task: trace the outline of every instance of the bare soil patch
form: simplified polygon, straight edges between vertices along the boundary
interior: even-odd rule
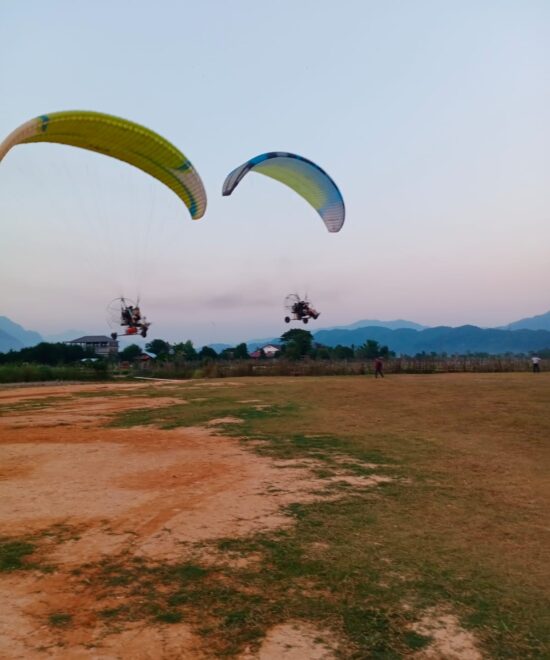
[[[302,622],[290,622],[276,626],[268,632],[258,652],[254,653],[246,652],[240,656],[239,660],[332,660],[336,657],[335,652],[338,646],[334,639],[333,634],[325,630],[319,630],[309,624]]]
[[[83,426],[94,426],[111,415],[119,412],[132,410],[163,407],[174,404],[186,404],[184,400],[171,397],[140,398],[124,397],[103,397],[99,396],[80,400],[77,404],[68,396],[58,401],[52,401],[36,415],[37,411],[32,409],[12,410],[5,413],[0,417],[0,427],[15,428],[27,428],[33,426],[47,427],[68,426],[76,424]],[[18,401],[22,400],[21,396]]]
[[[201,648],[201,641],[186,624],[153,626],[142,623],[129,623],[122,627],[97,626],[88,608],[83,607],[83,592],[76,579],[61,573],[53,575],[4,576],[0,581],[0,656],[6,660],[36,660],[46,658],[58,660],[135,660],[150,660],[158,658],[173,660],[184,658],[202,660],[208,657]],[[48,625],[48,621],[58,613],[75,612],[67,628]]]
[[[227,424],[237,424],[242,423],[243,420],[241,418],[226,416],[226,417],[211,419],[207,424],[207,426],[217,426]]]
[[[48,545],[44,560],[56,567],[54,574],[31,571],[0,575],[0,657],[5,658],[207,658],[195,636],[183,622],[173,626],[128,624],[118,629],[98,625],[93,615],[99,606],[92,590],[84,588],[70,571],[76,567],[108,557],[130,555],[168,561],[183,557],[192,544],[220,538],[235,538],[293,524],[283,507],[328,496],[322,492],[331,481],[314,476],[310,465],[296,464],[286,471],[274,460],[246,451],[237,439],[223,437],[206,428],[163,430],[151,427],[107,428],[102,425],[113,412],[182,403],[182,399],[130,397],[140,386],[89,385],[30,388],[1,392],[6,403],[63,395],[43,409],[6,411],[1,420],[0,473],[3,494],[0,509],[0,536],[37,536],[56,525],[65,529],[62,541]],[[326,647],[315,641],[317,634],[306,626],[290,627],[280,626],[269,634],[257,658],[328,658]],[[75,392],[100,392],[114,388],[130,396],[71,397]],[[66,612],[72,613],[70,627],[48,625],[48,618]],[[352,477],[354,485],[374,487],[385,477]],[[240,420],[212,419],[213,424]],[[284,461],[284,467],[290,467],[293,461]]]
[[[428,647],[414,655],[419,660],[426,660],[430,659],[437,660],[482,660],[483,656],[478,649],[476,640],[473,634],[462,627],[457,617],[451,612],[443,608],[433,609],[426,612],[420,621],[413,625],[412,629],[416,632],[431,638],[431,642]]]
[[[64,396],[68,397],[78,393],[86,393],[90,392],[97,393],[115,391],[132,393],[147,387],[147,385],[130,383],[118,384],[88,384],[54,384],[6,386],[0,387],[0,404],[4,404],[29,399]]]
[[[65,543],[60,549],[59,562],[65,556],[73,563],[96,560],[101,552],[114,553],[130,546],[132,551],[160,558],[178,555],[181,544],[229,536],[237,536],[290,524],[291,519],[280,511],[290,502],[310,500],[326,483],[314,478],[307,469],[279,470],[274,462],[246,451],[236,440],[213,435],[205,429],[160,430],[153,428],[111,429],[94,427],[77,429],[73,426],[56,428],[25,428],[23,441],[17,429],[6,429],[0,447],[0,462],[8,467],[4,474],[2,507],[0,513],[0,534],[32,534],[59,523],[86,528],[79,539]]]

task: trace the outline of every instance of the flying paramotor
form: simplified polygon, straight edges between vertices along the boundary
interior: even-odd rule
[[[304,324],[308,324],[309,319],[317,319],[320,314],[321,313],[315,310],[306,298],[302,299],[296,294],[289,294],[285,299],[285,309],[290,313],[284,319],[287,324],[292,320],[302,321]]]
[[[147,332],[151,324],[141,313],[139,302],[137,303],[127,298],[121,297],[113,299],[107,308],[108,321],[113,331],[110,336],[115,340],[120,335],[124,336],[141,335],[144,339],[147,335]],[[123,333],[119,333],[114,329],[121,325],[125,330]]]

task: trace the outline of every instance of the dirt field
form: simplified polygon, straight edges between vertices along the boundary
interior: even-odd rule
[[[0,578],[0,658],[198,658],[230,657],[271,659],[399,657],[458,658],[504,657],[499,649],[510,648],[510,657],[546,657],[543,590],[550,585],[548,447],[550,424],[550,378],[545,374],[465,375],[386,378],[382,383],[362,378],[286,379],[0,387],[0,533],[4,563]],[[518,623],[516,611],[538,597],[537,611]]]

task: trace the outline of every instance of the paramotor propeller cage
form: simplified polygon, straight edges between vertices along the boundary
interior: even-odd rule
[[[119,333],[125,336],[135,336],[139,335],[144,338],[146,337],[150,324],[141,313],[139,306],[139,299],[137,303],[128,298],[120,297],[112,300],[107,307],[107,321],[112,331],[110,336],[114,339],[117,339],[119,335],[118,328],[123,328],[125,332]]]
[[[110,328],[114,331],[119,329],[123,324],[122,322],[124,310],[130,307],[134,308],[139,305],[139,301],[137,303],[131,299],[123,297],[119,297],[112,300],[107,307],[107,322]]]
[[[288,312],[292,312],[295,305],[300,302],[300,297],[296,294],[290,294],[286,296],[284,303],[285,308]]]

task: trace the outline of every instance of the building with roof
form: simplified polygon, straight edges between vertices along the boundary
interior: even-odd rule
[[[118,341],[104,335],[96,335],[92,336],[84,336],[64,343],[68,345],[76,345],[80,346],[85,350],[93,351],[98,357],[116,357],[118,353],[119,345]]]
[[[262,357],[273,358],[281,351],[281,347],[273,344],[267,344],[261,347],[260,347],[252,353],[251,352],[250,357],[254,359],[258,359]]]

